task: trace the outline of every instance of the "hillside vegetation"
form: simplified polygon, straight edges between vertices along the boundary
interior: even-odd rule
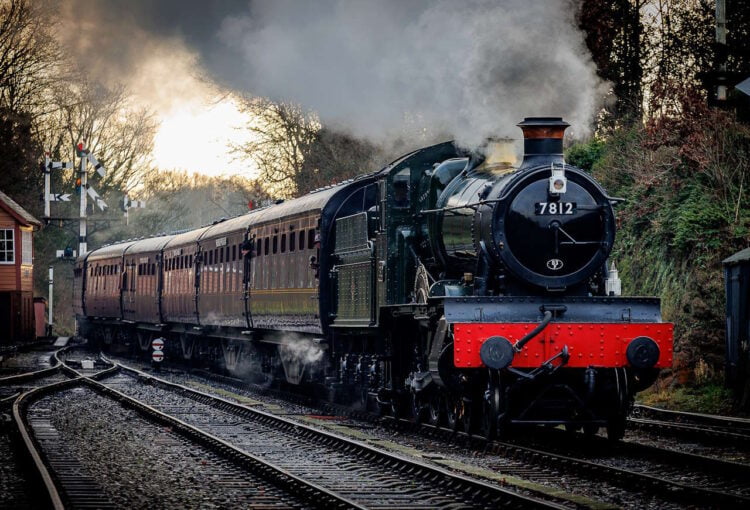
[[[699,96],[684,90],[676,94],[672,110],[649,119],[645,123],[616,128],[604,138],[573,146],[568,150],[567,162],[589,169],[612,195],[626,200],[616,207],[619,229],[612,256],[623,280],[623,294],[661,296],[664,319],[675,323],[675,366],[657,385],[655,399],[664,400],[667,396],[658,394],[685,384],[703,386],[714,392],[713,386],[723,378],[725,305],[722,260],[750,244],[750,201],[748,197],[750,146],[750,129],[728,112],[708,108]],[[725,400],[726,394],[718,392],[716,399]]]

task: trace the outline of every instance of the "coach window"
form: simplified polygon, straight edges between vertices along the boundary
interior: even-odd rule
[[[191,255],[193,254],[189,255],[189,266],[192,267],[193,265],[193,255]]]
[[[232,256],[231,260],[234,261],[238,260],[237,259],[237,245],[232,245]]]
[[[284,232],[281,237],[281,253],[284,253],[286,250],[286,235]]]
[[[214,264],[217,265],[219,264],[219,250],[217,247],[214,251]]]
[[[218,261],[219,263],[223,263],[224,261],[224,252],[223,248],[219,248],[217,249],[218,253]]]
[[[315,239],[315,230],[311,228],[308,232],[308,243],[307,245],[308,249],[314,249]]]
[[[296,236],[294,232],[290,233],[289,244],[289,250],[290,252],[294,252],[296,247]]]
[[[213,251],[208,250],[208,264],[209,266],[213,264]]]
[[[272,244],[272,250],[273,254],[276,254],[278,251],[278,235],[274,235],[273,237]]]
[[[268,255],[269,253],[269,238],[267,237],[265,238],[264,249],[264,255]]]
[[[299,231],[299,249],[304,251],[305,247],[305,230],[303,229]]]

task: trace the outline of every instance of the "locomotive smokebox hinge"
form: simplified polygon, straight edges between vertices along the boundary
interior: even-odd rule
[[[566,305],[545,304],[540,306],[539,309],[543,314],[547,311],[551,312],[553,318],[557,318],[562,316],[568,309]]]

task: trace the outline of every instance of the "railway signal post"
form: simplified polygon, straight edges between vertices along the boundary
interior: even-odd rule
[[[79,177],[81,190],[80,197],[79,243],[78,255],[84,255],[88,252],[87,245],[87,196],[90,196],[94,202],[102,211],[108,207],[95,190],[88,185],[87,180],[87,170],[86,166],[87,162],[91,162],[98,174],[103,177],[106,175],[106,170],[103,166],[89,151],[84,148],[84,143],[80,142],[76,147],[76,152],[80,159]]]
[[[73,168],[73,162],[60,162],[50,161],[50,152],[45,152],[45,158],[42,170],[44,174],[44,218],[48,221],[50,217],[50,202],[55,201],[70,201],[70,194],[55,194],[51,193],[50,177],[52,169],[68,169]]]

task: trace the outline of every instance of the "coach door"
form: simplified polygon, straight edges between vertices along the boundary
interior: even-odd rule
[[[250,235],[250,227],[239,246],[239,255],[242,273],[242,293],[244,304],[244,314],[246,318],[246,323],[249,328],[253,327],[250,298],[254,275],[253,274],[253,258],[257,255],[255,243],[256,242],[255,235]]]
[[[121,295],[121,306],[122,316],[129,320],[133,318],[135,313],[135,269],[136,267],[134,258],[129,260],[125,259],[122,273],[120,281],[121,285],[120,293]]]

